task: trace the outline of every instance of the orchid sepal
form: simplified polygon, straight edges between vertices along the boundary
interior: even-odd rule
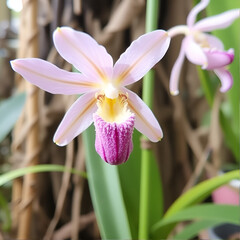
[[[90,91],[96,90],[100,88],[100,84],[93,81],[82,74],[71,72],[66,71],[59,68],[53,64],[44,60],[36,58],[26,58],[13,60],[10,63],[13,69],[24,77],[26,80],[44,90],[53,94],[63,94],[67,95],[80,94]]]

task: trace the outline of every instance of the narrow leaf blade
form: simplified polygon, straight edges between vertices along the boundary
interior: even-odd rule
[[[220,224],[221,222],[222,221],[214,220],[202,220],[191,223],[187,226],[180,232],[174,236],[173,235],[173,240],[191,239],[192,238],[196,236],[200,231],[205,229],[214,227]]]
[[[234,179],[240,179],[239,170],[235,170],[227,173],[223,175],[212,178],[213,179],[206,180],[192,188],[177,199],[171,206],[165,214],[162,220],[159,220],[152,228],[152,232],[154,236],[160,234],[161,238],[165,239],[173,228],[174,228],[175,224],[170,224],[166,226],[163,227],[162,231],[159,231],[159,225],[163,220],[167,219],[181,210],[193,205],[199,203],[205,199],[210,195],[212,191]]]
[[[8,182],[13,180],[19,177],[21,177],[25,175],[30,173],[47,172],[64,172],[66,171],[71,172],[71,173],[80,175],[82,177],[87,178],[86,173],[77,171],[77,170],[73,168],[69,169],[62,165],[48,164],[40,164],[42,165],[38,165],[21,168],[16,169],[0,175],[0,187]]]
[[[94,127],[92,126],[83,133],[83,137],[86,148],[86,162],[90,191],[94,208],[98,223],[102,239],[132,239],[129,222],[123,197],[117,166],[112,166],[104,162],[99,156],[96,152],[94,146],[95,138],[95,134]]]
[[[212,221],[216,221],[218,223],[230,223],[240,225],[240,222],[239,217],[240,211],[239,206],[227,205],[204,204],[203,204],[202,205],[192,206],[185,209],[179,211],[169,217],[165,218],[164,219],[160,221],[154,226],[153,231],[163,231],[164,227],[183,221],[196,220]]]

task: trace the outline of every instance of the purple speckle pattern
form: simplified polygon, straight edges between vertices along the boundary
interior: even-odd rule
[[[97,152],[101,157],[104,161],[112,165],[118,165],[126,162],[133,148],[132,135],[134,127],[135,115],[131,114],[129,118],[125,121],[121,123],[111,122],[105,122],[99,115],[95,114],[93,116],[96,133],[95,147]]]

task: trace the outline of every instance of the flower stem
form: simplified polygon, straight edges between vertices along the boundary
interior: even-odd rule
[[[144,239],[149,239],[150,225],[150,170],[150,166],[152,159],[151,153],[151,149],[142,149],[141,162],[141,170],[140,201],[139,224],[139,239],[143,240]],[[154,31],[157,27],[158,16],[159,4],[159,0],[147,0],[146,19],[146,32]],[[153,101],[154,79],[154,71],[150,70],[144,78],[143,83],[143,101],[152,109]]]
[[[171,28],[167,31],[169,36],[172,38],[173,37],[180,34],[187,35],[189,34],[189,28],[185,25],[177,25],[179,26],[175,26]]]

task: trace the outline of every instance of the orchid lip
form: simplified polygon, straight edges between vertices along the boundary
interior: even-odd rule
[[[131,152],[133,148],[132,137],[134,126],[135,117],[132,113],[129,118],[124,121],[125,122],[120,123],[112,122],[114,123],[105,122],[101,117],[96,114],[94,114],[93,118],[96,131],[96,135],[95,146],[96,150],[102,159],[106,162],[112,165],[118,165],[123,163],[127,161]]]
[[[234,53],[232,49],[231,49],[227,51],[221,51],[214,49],[205,49],[204,51],[207,57],[208,61],[207,65],[203,67],[208,70],[216,69],[227,66],[227,65],[231,64],[234,59]]]

